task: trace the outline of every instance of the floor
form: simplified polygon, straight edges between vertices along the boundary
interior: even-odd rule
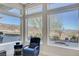
[[[62,49],[63,52],[62,53],[64,52],[68,53],[64,55],[69,55],[69,53],[73,53],[72,55],[75,55],[76,54],[76,55],[79,55],[79,52],[73,50],[73,51],[71,51],[73,49],[63,50],[63,48],[55,48],[55,47],[54,48],[48,48],[48,49],[47,48],[45,52],[44,51],[42,51],[42,48],[40,52],[39,56],[49,56],[48,53],[46,52],[47,50],[49,53],[50,54],[50,56],[57,56],[57,53],[52,53],[52,52],[54,52],[55,50],[57,51],[58,50],[60,49],[61,50]],[[0,44],[0,51],[3,50],[7,51],[7,56],[13,56],[14,55],[14,46],[16,44],[17,41],[14,42],[10,42],[10,43],[4,43],[4,44]],[[52,52],[49,52],[49,50],[51,49]],[[53,49],[54,51],[52,51]],[[48,50],[48,49],[50,49]],[[58,49],[56,50],[56,49]],[[64,48],[65,49],[65,48]],[[79,50],[78,50],[79,51]],[[60,52],[61,53],[61,52]],[[52,53],[52,54],[51,53]],[[61,55],[62,55],[62,54]]]
[[[7,56],[13,56],[14,54],[14,49],[13,49],[16,42],[17,41],[9,43],[0,44],[0,51],[3,50],[7,51],[6,54],[7,52]],[[39,56],[47,56],[44,54],[40,53]]]

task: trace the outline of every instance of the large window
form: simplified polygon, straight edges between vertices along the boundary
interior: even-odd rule
[[[43,11],[42,8],[42,4],[38,4],[32,7],[27,8],[26,11],[27,19],[26,17],[27,22],[26,20],[27,24],[26,22],[27,28],[27,40],[25,41],[30,41],[28,40],[32,37],[38,37],[42,39],[42,16],[38,14]],[[28,16],[29,14],[29,18]],[[41,39],[41,41],[42,41],[42,40]]]
[[[48,44],[51,45],[56,44],[61,46],[65,45],[64,46],[74,47],[78,47],[79,39],[79,19],[78,10],[72,10],[74,11],[70,11],[57,14],[52,14],[48,15]]]
[[[18,41],[22,40],[20,38],[20,18],[17,16],[20,16],[20,9],[11,7],[7,4],[0,4],[0,45],[2,43],[6,43],[11,42]]]
[[[20,9],[14,8],[11,9],[7,11],[15,14],[18,16],[20,16]]]

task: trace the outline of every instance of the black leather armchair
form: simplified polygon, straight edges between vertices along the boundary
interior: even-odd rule
[[[28,47],[26,45],[23,49],[23,56],[38,56],[39,55],[40,47],[40,38],[38,37],[32,37],[30,41],[30,43]]]

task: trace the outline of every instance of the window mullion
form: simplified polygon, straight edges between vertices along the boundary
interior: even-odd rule
[[[46,45],[47,45],[47,17],[46,13],[47,9],[47,4],[43,4],[43,8],[42,21],[42,34],[43,44]]]

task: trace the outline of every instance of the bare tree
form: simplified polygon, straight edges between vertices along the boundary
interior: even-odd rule
[[[62,24],[61,20],[54,15],[51,15],[50,18],[50,29],[55,31],[58,32],[60,37],[61,37],[62,32],[63,28],[63,24]]]

